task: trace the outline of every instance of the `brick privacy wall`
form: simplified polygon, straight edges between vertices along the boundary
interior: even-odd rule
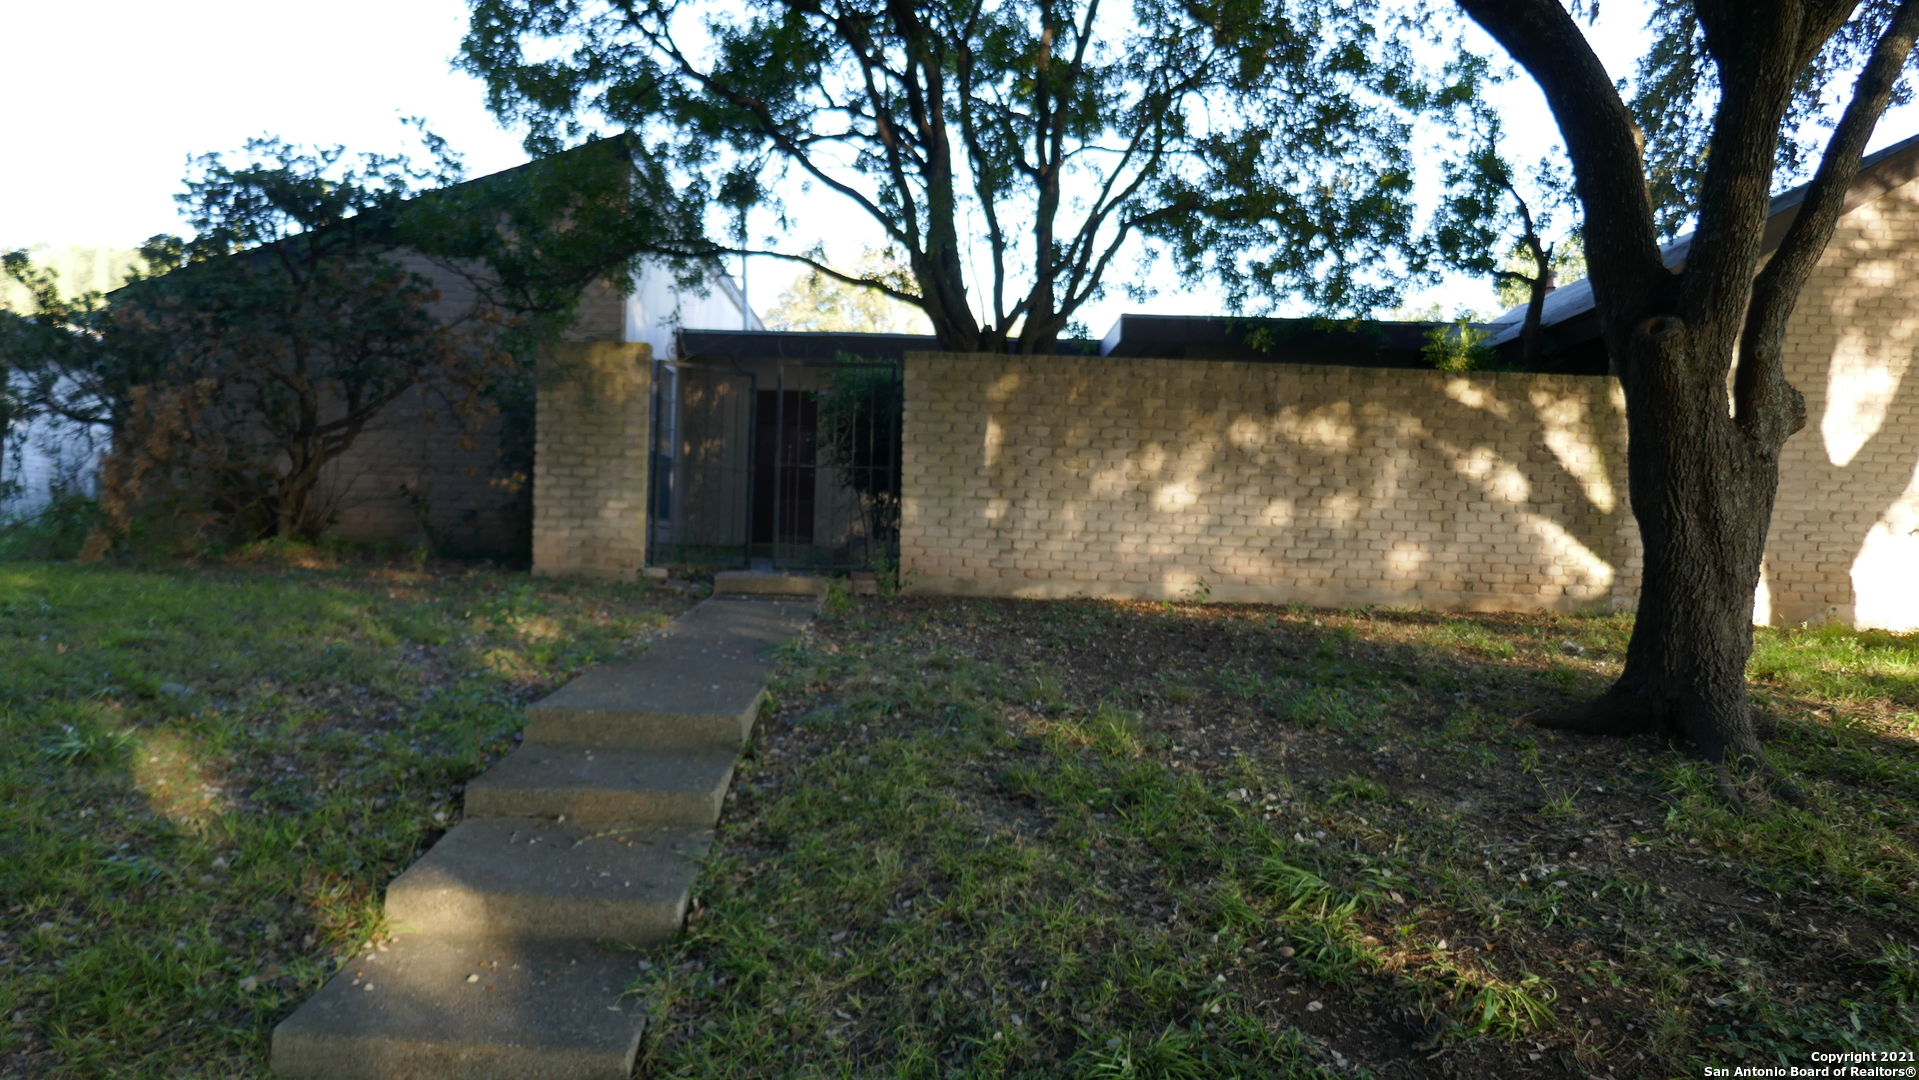
[[[1216,600],[1479,610],[1608,610],[1632,605],[1640,568],[1638,535],[1626,505],[1624,401],[1611,379],[1570,376],[1433,372],[1205,361],[927,354],[907,358],[901,560],[914,592],[930,594],[1176,598],[1204,589]]]
[[[1779,624],[1839,622],[1901,630],[1919,628],[1919,430],[1919,377],[1909,369],[1919,344],[1919,184],[1908,183],[1854,208],[1842,218],[1822,260],[1799,299],[1786,339],[1786,374],[1808,402],[1808,427],[1788,440],[1781,456],[1781,475],[1755,621]]]
[[[533,572],[539,575],[632,579],[644,565],[651,411],[651,349],[645,343],[565,342],[547,347],[541,358],[537,412],[534,479]]]

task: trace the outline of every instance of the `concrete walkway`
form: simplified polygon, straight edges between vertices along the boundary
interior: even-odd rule
[[[814,613],[813,601],[714,597],[689,610],[637,659],[589,671],[530,708],[522,747],[466,786],[464,819],[386,890],[385,912],[399,934],[390,949],[357,956],[273,1032],[272,1068],[292,1080],[405,1080],[456,1076],[476,1080],[629,1080],[644,1024],[639,1004],[618,997],[637,971],[640,955],[595,944],[651,945],[669,939],[683,924],[698,860],[707,849],[741,746],[750,735],[777,645],[795,635]]]

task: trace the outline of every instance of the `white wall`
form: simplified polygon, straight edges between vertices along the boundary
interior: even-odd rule
[[[0,451],[0,517],[15,517],[35,512],[46,504],[55,484],[76,483],[89,492],[94,490],[98,458],[105,445],[105,431],[95,431],[64,423],[42,420],[29,424],[12,426]]]
[[[672,267],[650,260],[644,263],[632,293],[626,298],[626,319],[623,340],[630,343],[643,342],[651,345],[654,357],[664,359],[674,357],[674,332],[680,329],[761,330],[765,328],[757,314],[751,312],[732,279],[718,270],[709,271],[704,290],[682,288]]]

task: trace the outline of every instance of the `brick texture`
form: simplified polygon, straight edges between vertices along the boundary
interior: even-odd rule
[[[1756,620],[1778,624],[1838,622],[1903,630],[1919,628],[1919,381],[1911,363],[1919,344],[1919,184],[1905,184],[1851,210],[1842,220],[1796,307],[1786,342],[1786,374],[1807,399],[1808,427],[1788,441],[1781,457],[1781,477]]]
[[[559,342],[542,353],[537,410],[534,485],[533,566],[534,574],[630,579],[643,567],[651,405],[651,352],[647,344],[604,342]]]
[[[500,425],[496,416],[473,429],[429,389],[416,389],[384,408],[347,453],[329,467],[323,492],[336,508],[332,535],[355,541],[427,547],[436,552],[525,558],[525,501],[514,494],[528,479],[506,475],[499,455]]]
[[[1638,588],[1638,536],[1625,503],[1623,401],[1610,378],[1489,373],[1469,374],[1209,361],[915,354],[906,361],[902,559],[915,591],[941,594],[1171,598],[1204,594],[1219,600],[1491,610],[1575,610],[1629,606]]]
[[[527,530],[525,500],[517,492],[529,478],[508,475],[500,459],[501,427],[497,416],[471,429],[430,386],[421,386],[387,406],[371,422],[348,451],[327,468],[322,489],[336,509],[331,535],[354,541],[428,547],[437,553],[524,558]],[[480,303],[470,275],[477,272],[473,266],[445,262],[400,249],[391,256],[408,270],[429,280],[438,293],[433,311],[448,322],[469,318]],[[577,331],[602,334],[618,320],[604,311],[606,286],[595,282],[582,302]]]
[[[922,355],[908,360],[902,561],[921,592],[1033,596],[1083,595],[1150,597],[1193,595],[1202,581],[1215,598],[1461,608],[1560,609],[1633,605],[1641,563],[1636,530],[1627,511],[1622,406],[1611,380],[1556,376],[1440,373],[1155,360]],[[1796,308],[1786,341],[1786,374],[1807,398],[1808,427],[1787,442],[1755,621],[1919,629],[1919,376],[1910,370],[1919,345],[1919,183],[1904,183],[1848,210]]]
[[[355,442],[354,446],[328,468],[323,491],[337,509],[332,535],[353,541],[426,546],[439,553],[525,558],[529,525],[519,488],[531,478],[507,475],[500,458],[500,425],[497,418],[471,430],[426,386],[387,406]],[[574,343],[619,341],[624,329],[626,300],[616,282],[600,279],[587,285],[563,342]],[[446,263],[403,250],[393,256],[409,270],[429,279],[440,294],[433,309],[448,321],[467,317],[480,301],[469,276],[475,269]]]

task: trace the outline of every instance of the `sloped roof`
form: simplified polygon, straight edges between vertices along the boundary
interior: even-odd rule
[[[1919,134],[1863,157],[1858,175],[1848,191],[1841,213],[1849,212],[1919,177]],[[1595,305],[1589,277],[1558,288],[1546,296],[1541,317],[1542,328],[1564,323],[1594,310]],[[1775,250],[1798,213],[1810,186],[1809,181],[1772,198],[1762,241],[1763,254]],[[1520,304],[1486,325],[1495,331],[1490,344],[1498,346],[1518,339],[1523,329],[1526,305]],[[1664,265],[1675,270],[1684,263],[1694,235],[1690,232],[1661,247]]]

